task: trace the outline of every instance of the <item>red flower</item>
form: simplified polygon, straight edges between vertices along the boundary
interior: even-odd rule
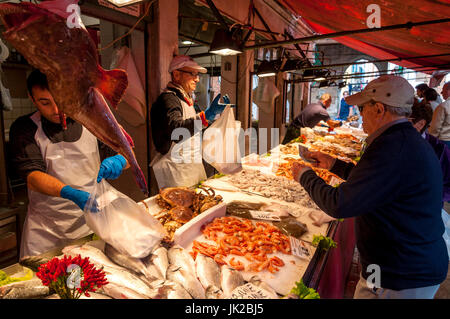
[[[95,291],[108,283],[106,279],[104,271],[100,269],[96,269],[93,264],[89,263],[89,257],[83,258],[79,255],[75,257],[64,255],[62,259],[54,258],[48,262],[39,266],[36,276],[42,281],[43,285],[48,286],[53,289],[59,294],[61,298],[78,299],[83,293],[89,298],[89,292],[95,292]],[[68,279],[75,283],[75,287],[71,288],[67,287]],[[74,272],[70,272],[69,265],[71,269],[75,268]],[[74,267],[73,265],[80,267],[78,268]]]

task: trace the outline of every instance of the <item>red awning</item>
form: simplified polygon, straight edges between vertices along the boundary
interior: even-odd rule
[[[392,25],[443,19],[450,17],[450,0],[387,0],[383,1],[363,0],[282,0],[286,7],[309,23],[317,33],[323,34],[367,28],[366,21],[373,11],[367,12],[367,7],[371,4],[378,4],[380,8],[381,27]],[[450,54],[450,23],[435,24],[413,27],[409,29],[402,29],[365,33],[333,38],[337,41],[356,50],[379,59],[405,58],[428,55]],[[407,60],[393,63],[409,68],[450,63],[450,55],[437,57]]]

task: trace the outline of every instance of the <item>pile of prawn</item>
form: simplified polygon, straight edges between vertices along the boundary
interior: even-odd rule
[[[280,270],[278,269],[284,266],[284,262],[276,256],[270,257],[266,255],[279,251],[285,254],[291,254],[290,239],[276,227],[268,223],[262,222],[257,222],[254,224],[249,219],[241,219],[226,216],[226,217],[217,218],[211,223],[205,226],[202,230],[203,235],[208,239],[213,241],[218,245],[213,245],[198,241],[194,241],[191,256],[195,259],[198,253],[203,254],[212,258],[220,265],[228,264],[231,267],[237,270],[243,270],[259,272],[266,269],[273,274]],[[242,262],[237,260],[233,257],[227,262],[223,259],[229,255],[234,255],[243,257],[251,263],[246,266]]]

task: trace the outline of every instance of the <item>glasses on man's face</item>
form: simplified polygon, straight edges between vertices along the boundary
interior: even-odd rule
[[[358,105],[359,112],[362,113],[363,111],[364,106],[362,105]]]
[[[178,70],[178,71],[189,74],[193,77],[195,77],[193,78],[199,77],[199,73],[197,72],[193,72],[182,70]]]

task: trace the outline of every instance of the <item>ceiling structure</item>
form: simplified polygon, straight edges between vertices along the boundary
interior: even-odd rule
[[[449,68],[450,60],[450,22],[446,22],[399,29],[356,34],[333,38],[337,41],[349,47],[379,59],[407,58],[394,63],[409,68],[413,68],[436,65],[440,68]],[[345,1],[333,0],[280,0],[294,14],[305,21],[319,34],[324,34],[368,28],[368,20],[372,22],[373,12],[373,0],[349,0]],[[450,0],[410,0],[406,2],[402,0],[385,0],[380,3],[379,7],[380,27],[400,24],[415,23],[434,20],[446,19],[450,18]],[[414,59],[414,57],[436,55],[432,57]]]

